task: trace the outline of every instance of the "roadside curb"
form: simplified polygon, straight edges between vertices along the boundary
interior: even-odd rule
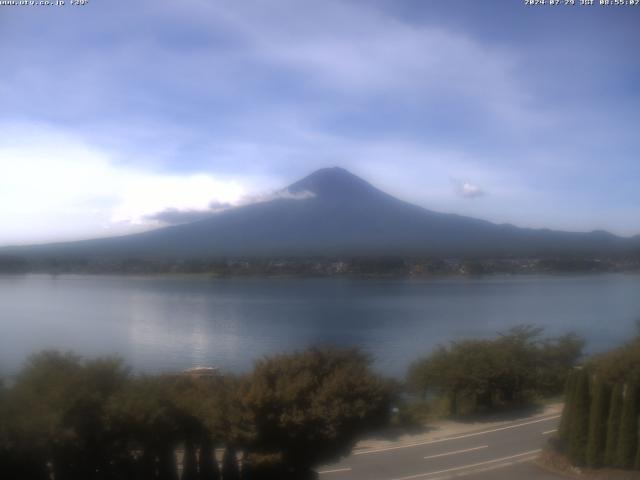
[[[550,449],[544,449],[533,463],[538,468],[563,478],[574,480],[640,480],[640,471],[634,470],[621,470],[593,469],[578,470],[578,472],[557,468],[551,463],[545,455],[550,453]],[[568,468],[577,468],[571,466]]]
[[[532,462],[536,467],[549,473],[560,476],[564,478],[570,479],[572,480],[584,478],[584,477],[580,475],[567,472],[553,467],[542,460],[541,456],[538,456],[538,458]],[[544,455],[544,451],[540,453]]]
[[[374,453],[381,450],[391,450],[442,442],[453,440],[466,436],[480,435],[484,432],[489,433],[503,429],[516,428],[522,424],[525,425],[530,422],[540,422],[553,419],[558,417],[557,413],[546,414],[538,415],[507,422],[497,422],[491,425],[485,425],[481,427],[464,430],[454,433],[430,437],[425,437],[419,441],[391,442],[378,446],[362,447],[353,449],[351,454],[360,455],[370,453]]]

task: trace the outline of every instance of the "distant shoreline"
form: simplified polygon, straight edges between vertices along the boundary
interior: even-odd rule
[[[635,273],[640,273],[640,258],[551,257],[537,258],[411,258],[387,256],[374,257],[336,258],[257,258],[235,259],[79,259],[29,259],[17,257],[0,257],[0,274],[39,274],[62,275],[68,274],[162,276],[197,276],[217,278],[426,278],[469,277],[503,275]]]

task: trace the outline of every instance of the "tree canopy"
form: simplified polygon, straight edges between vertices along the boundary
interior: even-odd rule
[[[0,477],[30,480],[86,480],[113,478],[141,478],[153,480],[177,480],[179,462],[184,480],[224,480],[244,478],[269,478],[270,472],[277,472],[277,477],[301,479],[312,474],[312,466],[348,453],[359,434],[384,422],[389,414],[392,392],[388,382],[371,371],[369,358],[355,349],[317,348],[293,354],[275,356],[258,361],[252,372],[242,377],[223,374],[201,377],[180,374],[132,375],[119,360],[107,358],[87,361],[72,354],[45,352],[31,357],[13,383],[0,391]],[[251,452],[257,453],[250,468],[246,460]],[[269,461],[261,471],[260,454]],[[224,455],[215,454],[215,448],[224,448]]]
[[[452,343],[448,346],[441,346],[428,356],[416,362],[410,367],[407,379],[408,386],[413,392],[423,396],[440,395],[450,398],[451,413],[489,409],[497,405],[511,405],[525,402],[532,394],[541,396],[557,394],[562,391],[567,374],[582,354],[583,340],[573,334],[552,338],[541,338],[542,329],[529,326],[518,326],[490,340],[465,340]]]
[[[258,362],[252,374],[248,377],[242,397],[243,404],[255,429],[256,435],[253,447],[256,451],[264,453],[278,451],[282,453],[284,461],[297,474],[291,478],[303,478],[311,466],[335,459],[349,452],[358,435],[367,430],[383,424],[389,415],[392,392],[390,385],[371,371],[369,358],[358,350],[343,350],[332,348],[315,348],[302,352],[272,357]]]

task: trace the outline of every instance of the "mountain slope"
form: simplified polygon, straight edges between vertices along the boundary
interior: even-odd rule
[[[12,249],[13,253],[43,256],[77,256],[198,258],[224,256],[342,254],[376,254],[381,253],[435,255],[538,255],[615,253],[637,248],[640,243],[637,239],[620,238],[606,232],[574,233],[545,230],[524,229],[456,215],[437,213],[399,200],[377,189],[365,181],[340,168],[321,169],[291,185],[282,198],[230,209],[196,222],[164,228],[139,234],[104,239],[26,247]]]

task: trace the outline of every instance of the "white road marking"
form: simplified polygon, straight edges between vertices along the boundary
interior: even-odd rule
[[[325,474],[337,473],[342,472],[347,472],[353,470],[349,467],[345,468],[343,468],[328,470],[320,471],[316,472],[320,475]]]
[[[541,449],[531,451],[491,460],[476,463],[442,470],[406,476],[392,479],[393,480],[408,480],[446,473],[458,471],[491,464],[526,456],[531,456],[541,452]]]
[[[461,435],[457,436],[434,440],[407,444],[395,446],[355,452],[351,455],[363,455],[388,451],[419,446],[427,445],[467,438],[500,431],[521,427],[556,419],[561,417],[561,415],[557,415],[548,417],[518,424],[501,427],[488,430]]]
[[[468,471],[458,472],[442,476],[429,478],[429,480],[449,480],[453,478],[458,478],[473,475],[484,472],[496,470],[515,465],[522,463],[529,462],[537,457],[535,455],[522,457],[511,461],[491,465],[478,468],[472,469]]]
[[[551,429],[553,430],[549,430],[542,432],[542,435],[546,435],[557,432],[557,429]]]
[[[488,445],[484,445],[482,446],[481,446],[460,450],[444,453],[427,456],[424,457],[424,459],[431,459],[436,458],[453,455],[463,453],[474,451],[482,449],[488,448]]]

